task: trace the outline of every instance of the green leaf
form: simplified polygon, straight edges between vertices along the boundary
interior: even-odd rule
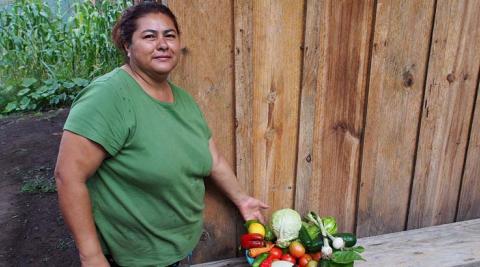
[[[23,97],[20,102],[20,109],[23,110],[27,109],[27,108],[29,105],[31,101],[31,99],[27,97]]]
[[[72,81],[77,85],[83,87],[87,85],[88,85],[89,81],[85,79],[79,78],[74,78]]]
[[[15,102],[12,102],[8,103],[3,112],[5,113],[9,113],[15,110],[16,108],[17,110],[17,103]]]
[[[365,248],[361,246],[355,246],[357,247],[353,247],[352,250],[358,253],[363,253],[365,250]]]
[[[17,96],[22,96],[27,94],[30,90],[30,88],[25,88],[21,90],[17,93]]]
[[[346,247],[342,249],[345,251],[354,251],[358,253],[363,253],[365,250],[365,248],[361,246],[357,246],[353,247]]]
[[[356,252],[354,251],[337,251],[333,253],[332,256],[331,260],[336,263],[343,264],[347,264],[355,261],[356,260],[364,260],[362,256]]]
[[[32,78],[24,78],[22,81],[22,86],[25,87],[29,87],[38,81],[36,80],[38,79]]]
[[[74,87],[75,87],[75,83],[68,82],[64,82],[63,85],[65,88],[70,89]]]

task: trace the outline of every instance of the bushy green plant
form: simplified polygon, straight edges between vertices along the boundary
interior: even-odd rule
[[[110,39],[111,29],[121,11],[131,4],[131,1],[96,1],[96,5],[89,1],[78,2],[72,5],[68,16],[62,13],[59,0],[53,9],[45,1],[37,0],[21,0],[0,8],[0,111],[7,113],[19,111],[42,110],[64,106],[70,104],[77,92],[87,85],[93,78],[112,69],[120,64],[122,59]]]

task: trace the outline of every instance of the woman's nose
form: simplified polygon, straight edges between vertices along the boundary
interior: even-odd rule
[[[168,44],[164,38],[162,37],[160,37],[157,45],[157,49],[160,50],[167,50],[168,48]]]

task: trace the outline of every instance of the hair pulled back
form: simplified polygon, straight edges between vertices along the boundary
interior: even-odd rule
[[[133,34],[137,28],[137,20],[149,14],[161,13],[169,17],[173,22],[176,30],[179,35],[180,33],[178,23],[176,18],[172,11],[166,6],[160,3],[152,1],[144,1],[132,6],[125,10],[115,24],[112,30],[112,39],[115,45],[122,53],[124,57],[125,62],[128,62],[127,50],[126,52],[125,47],[131,44]]]

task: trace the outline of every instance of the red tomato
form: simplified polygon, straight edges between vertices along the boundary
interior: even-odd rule
[[[315,253],[310,254],[313,260],[318,261],[320,261],[322,255],[320,251]]]
[[[299,262],[298,263],[300,267],[305,267],[308,263],[308,262],[312,260],[312,257],[308,254],[307,254],[303,255],[303,256],[299,258]]]
[[[281,249],[277,247],[275,247],[271,249],[269,253],[270,257],[272,257],[274,259],[280,259],[282,257],[282,253],[283,254]]]
[[[289,249],[290,254],[296,258],[299,258],[305,255],[305,248],[299,241],[295,241],[290,244]]]
[[[285,254],[283,254],[282,258],[281,256],[281,260],[289,261],[290,262],[294,264],[296,264],[296,259],[291,255],[287,253]]]

